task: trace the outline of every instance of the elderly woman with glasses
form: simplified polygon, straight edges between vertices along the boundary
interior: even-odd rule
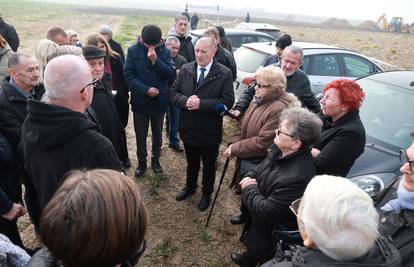
[[[241,181],[241,176],[246,173],[246,168],[240,168],[246,160],[255,160],[258,164],[267,154],[267,150],[270,146],[275,136],[275,130],[279,124],[280,113],[289,106],[300,106],[300,103],[294,95],[286,92],[286,77],[284,73],[279,67],[269,66],[257,70],[255,74],[256,84],[254,99],[250,104],[241,122],[241,128],[229,141],[230,144],[224,153],[228,157],[237,157],[236,168],[236,172],[234,173],[232,185],[236,185],[236,192],[241,192],[241,187],[237,184]]]
[[[249,214],[241,239],[246,244],[247,250],[244,254],[232,253],[231,257],[236,264],[243,266],[255,266],[259,263],[264,263],[273,257],[275,250],[272,238],[272,232],[276,230],[293,230],[297,229],[296,219],[289,209],[290,203],[301,196],[308,182],[312,179],[316,172],[311,153],[311,146],[319,137],[322,126],[320,119],[313,113],[306,109],[299,107],[285,109],[281,114],[279,127],[275,132],[274,144],[270,147],[267,157],[252,171],[248,172],[240,183],[242,190],[242,201]]]
[[[342,79],[336,80],[326,85],[324,89],[324,95],[320,102],[324,118],[324,125],[320,139],[316,142],[312,151],[315,161],[318,174],[326,174],[346,176],[356,159],[363,153],[365,144],[365,130],[359,116],[359,109],[362,104],[365,95],[361,88],[355,81]]]
[[[340,177],[324,175],[314,177],[308,185],[301,199],[293,202],[291,206],[292,212],[297,216],[297,220],[304,247],[298,247],[264,264],[265,267],[298,267],[315,266],[326,267],[330,266],[363,267],[394,267],[401,266],[401,259],[397,250],[390,244],[388,240],[379,236],[378,229],[378,214],[370,197],[356,185],[347,179]],[[290,255],[283,261],[283,255]]]

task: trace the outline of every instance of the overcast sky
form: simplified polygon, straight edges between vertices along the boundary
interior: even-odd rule
[[[185,3],[194,4],[202,4],[217,5],[238,9],[246,8],[250,9],[255,8],[263,8],[271,12],[289,13],[329,17],[375,20],[384,12],[389,21],[394,16],[404,17],[407,23],[413,22],[414,18],[414,0],[349,0],[341,1],[333,0],[329,1],[321,0],[296,0],[292,1],[270,0],[219,0],[221,1],[209,0],[200,1],[196,0],[154,0],[150,2],[167,3],[169,4],[174,3],[185,5]]]

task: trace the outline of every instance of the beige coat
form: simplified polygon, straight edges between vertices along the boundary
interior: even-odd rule
[[[13,54],[13,52],[9,46],[8,43],[5,47],[1,48],[0,49],[0,85],[4,78],[4,77],[8,76],[8,61],[9,57]]]

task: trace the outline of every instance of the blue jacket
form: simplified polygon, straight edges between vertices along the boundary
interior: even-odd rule
[[[124,69],[124,76],[131,88],[131,100],[132,110],[134,113],[149,114],[158,114],[166,111],[169,97],[169,90],[168,81],[172,82],[176,77],[176,73],[173,67],[172,61],[169,49],[163,43],[156,48],[157,59],[153,65],[147,57],[148,50],[140,39],[139,39],[137,43],[129,47]],[[159,95],[152,98],[146,94],[150,87],[156,87],[159,91]]]

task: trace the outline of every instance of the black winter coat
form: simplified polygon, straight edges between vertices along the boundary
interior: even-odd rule
[[[174,36],[178,38],[180,42],[180,46],[178,54],[182,56],[186,59],[187,63],[189,63],[195,60],[195,53],[194,46],[191,40],[193,39],[189,36],[180,36],[174,31],[169,34],[172,36]]]
[[[236,80],[237,76],[237,70],[236,63],[234,59],[233,54],[224,48],[220,46],[218,46],[218,49],[215,55],[215,59],[220,63],[231,70],[233,78],[233,81]]]
[[[19,37],[14,27],[14,26],[11,25],[7,23],[0,17],[0,33],[2,36],[6,41],[14,52],[16,52],[19,46],[20,42]]]
[[[21,151],[24,157],[24,165],[28,176],[29,182],[27,186],[31,187],[37,196],[41,209],[45,206],[56,191],[61,182],[62,176],[67,172],[74,169],[95,168],[106,168],[121,171],[122,167],[114,148],[111,142],[105,137],[96,131],[96,125],[87,118],[84,114],[70,110],[60,106],[46,104],[38,101],[29,100],[28,105],[28,115],[22,127],[22,138],[20,146]]]
[[[274,245],[272,241],[272,231],[281,228],[292,230],[297,230],[297,224],[295,215],[290,211],[289,206],[293,201],[301,197],[308,183],[314,176],[316,172],[309,146],[308,147],[283,157],[276,145],[272,145],[269,149],[267,157],[252,171],[247,173],[244,177],[251,177],[257,179],[257,185],[250,185],[243,189],[242,194],[242,201],[249,211],[250,215],[250,220],[246,225],[245,232],[246,230],[245,240],[248,251],[258,255],[274,255]]]
[[[292,259],[278,262],[274,259],[261,266],[264,267],[399,267],[405,265],[401,265],[401,259],[398,252],[387,239],[380,237],[375,243],[374,247],[364,256],[351,262],[339,262],[325,255],[319,250],[315,250],[304,247],[298,247],[296,251],[292,251],[293,255]]]
[[[119,43],[112,39],[108,41],[108,43],[113,51],[117,52],[120,56],[122,60],[122,62],[125,62],[125,55],[122,47]]]
[[[293,94],[298,97],[304,107],[308,108],[308,109],[317,114],[321,112],[320,104],[319,103],[311,89],[310,82],[306,73],[299,69],[292,75],[287,77],[287,84],[286,91]],[[255,86],[251,86],[240,96],[235,108],[243,113],[247,108],[255,93]]]
[[[201,84],[197,87],[197,66],[196,62],[188,63],[183,66],[180,71],[178,77],[171,90],[170,102],[181,108],[179,126],[180,137],[184,143],[195,146],[212,146],[220,144],[222,139],[222,125],[223,119],[216,110],[215,107],[217,104],[222,103],[228,107],[232,106],[234,102],[234,94],[232,82],[232,76],[230,70],[214,60],[209,72]],[[186,107],[186,102],[191,95],[197,95],[200,99],[200,108],[197,110],[188,110]]]
[[[327,117],[324,118],[324,126],[319,140],[315,143],[314,148],[319,149],[321,152],[315,159],[317,174],[327,174],[339,176],[346,176],[355,161],[364,151],[365,144],[366,140],[364,127],[360,119],[358,109],[347,113],[336,121],[332,123],[331,119]]]

